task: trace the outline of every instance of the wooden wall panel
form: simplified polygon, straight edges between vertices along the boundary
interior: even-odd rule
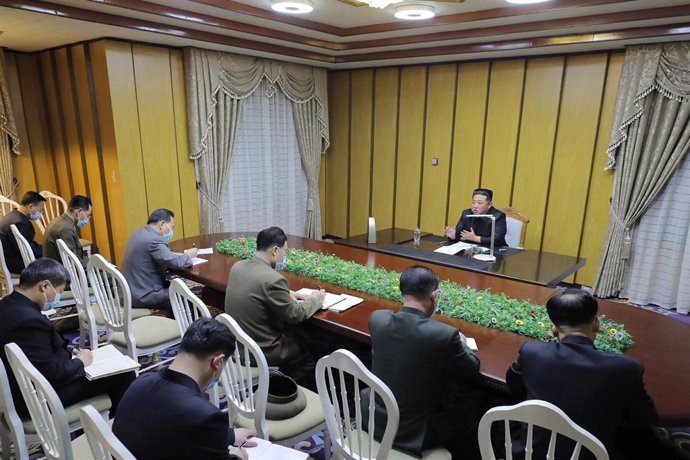
[[[455,103],[455,95],[457,76],[457,64],[441,65],[429,68],[429,79],[427,97],[426,130],[422,171],[422,187],[420,223],[424,225],[423,230],[439,234],[445,226],[448,200],[448,188]],[[432,165],[432,158],[438,159],[438,165]]]
[[[396,157],[397,140],[399,71],[396,67],[388,69],[376,69],[375,74],[375,91],[372,159],[371,204],[371,215],[375,217],[378,228],[385,229],[393,226],[393,218],[396,170]]]
[[[565,61],[563,57],[530,60],[527,65],[521,127],[511,205],[530,219],[526,229],[525,240],[525,247],[537,248],[541,247],[541,241],[548,190],[549,177],[551,170],[560,101],[563,72]]]
[[[401,72],[400,95],[398,118],[398,148],[395,205],[395,226],[414,229],[419,224],[419,217],[421,169],[421,163],[423,156],[425,103],[426,96],[427,68],[422,66],[404,67]]]
[[[490,63],[486,62],[459,64],[455,103],[456,109],[453,140],[453,150],[446,224],[454,227],[463,210],[470,205],[472,191],[480,185],[482,154],[484,146],[485,119],[489,80]]]
[[[372,132],[373,70],[351,72],[351,113],[350,126],[350,160],[349,235],[365,233],[367,230],[367,224],[370,213],[370,198],[371,164],[372,153],[371,148]]]
[[[509,204],[513,178],[523,95],[523,88],[525,65],[525,60],[517,60],[503,61],[492,64],[490,80],[486,127],[481,180],[480,187],[493,189],[494,194],[494,203],[499,207]]]
[[[608,203],[612,191],[613,181],[613,171],[604,171],[605,158],[612,126],[613,113],[624,57],[622,53],[611,55],[609,60],[595,154],[593,163],[580,249],[580,256],[587,259],[586,265],[576,273],[575,281],[579,283],[590,284],[594,278],[599,261],[600,251],[607,228],[610,213]]]
[[[348,206],[349,186],[350,121],[350,72],[340,72],[333,75],[328,82],[329,99],[330,137],[331,144],[326,159],[326,183],[327,211],[325,233],[340,237],[348,237],[348,232],[349,204]]]

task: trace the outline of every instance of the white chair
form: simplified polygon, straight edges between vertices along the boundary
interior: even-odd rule
[[[15,208],[19,208],[20,205],[16,202],[4,196],[0,195],[0,217],[4,217]]]
[[[140,371],[143,372],[164,364],[173,358],[161,361],[156,360],[159,353],[180,343],[181,337],[176,321],[172,319],[155,316],[145,316],[134,319],[130,289],[123,275],[111,264],[98,254],[94,254],[89,259],[87,266],[87,273],[101,316],[105,323],[107,341],[136,361],[140,356],[153,355],[153,363]]]
[[[326,425],[317,394],[305,388],[299,387],[304,392],[307,401],[306,408],[294,417],[283,420],[266,420],[266,414],[269,380],[269,368],[264,355],[257,343],[244,332],[233,318],[224,313],[216,317],[217,321],[229,328],[234,335],[238,343],[232,359],[229,359],[221,374],[221,382],[226,391],[228,400],[230,425],[256,430],[258,437],[285,446],[291,446],[308,436],[324,429]],[[258,384],[254,384],[253,372],[251,362],[253,358],[258,370]],[[326,435],[325,449],[326,457],[330,457],[330,443]]]
[[[531,460],[533,445],[533,432],[535,426],[551,431],[546,459],[554,460],[557,434],[575,440],[574,450],[571,458],[578,459],[583,446],[591,452],[597,460],[608,460],[609,456],[603,444],[593,435],[576,424],[558,407],[548,402],[539,400],[528,400],[513,406],[501,406],[490,409],[481,419],[478,429],[478,437],[481,456],[483,460],[496,460],[491,440],[491,426],[494,422],[503,421],[505,430],[504,441],[506,460],[512,460],[512,446],[509,422],[514,421],[527,423],[527,437],[525,441],[525,448],[526,460]]]
[[[98,460],[110,460],[114,458],[118,460],[135,460],[134,456],[114,434],[110,426],[103,420],[95,409],[91,406],[85,406],[80,409],[80,418],[94,458]]]
[[[19,274],[14,274],[10,272],[7,266],[4,254],[4,249],[2,245],[2,241],[0,239],[0,270],[2,271],[1,276],[0,282],[2,285],[3,294],[9,294],[13,292],[15,286],[19,284]]]
[[[350,351],[340,349],[329,355],[322,357],[316,364],[316,379],[319,397],[326,421],[330,437],[333,441],[336,456],[352,460],[373,459],[398,459],[411,460],[417,458],[401,451],[392,448],[399,424],[399,410],[397,402],[392,392],[387,385],[366,368],[360,360]],[[385,428],[380,442],[374,439],[375,427],[375,402],[377,398],[382,403],[387,415]],[[444,448],[427,449],[422,452],[422,459],[451,459],[450,453]],[[364,420],[361,408],[361,390],[368,387],[370,391],[366,402],[369,414],[367,425],[363,426]],[[350,398],[354,401],[355,414],[350,414]],[[348,395],[348,382],[352,382],[353,395]]]
[[[10,228],[14,236],[20,251],[21,256],[24,263],[24,267],[28,266],[31,262],[35,261],[35,256],[32,249],[30,245],[26,239],[19,231],[16,225],[12,224]]]
[[[66,201],[61,197],[49,191],[44,190],[38,193],[46,199],[41,218],[36,222],[42,234],[44,234],[48,226],[53,220],[66,212],[68,205]],[[91,256],[91,248],[92,242],[88,240],[80,238],[80,243],[87,256]]]
[[[512,207],[505,207],[500,209],[500,210],[506,214],[506,221],[507,229],[505,237],[506,242],[509,247],[518,248],[522,248],[524,244],[527,223],[529,223],[529,219],[524,215],[520,213]]]
[[[104,419],[108,419],[108,413],[112,403],[107,395],[102,395],[86,399],[65,409],[52,386],[38,370],[33,366],[20,348],[14,342],[4,346],[7,358],[17,381],[30,415],[32,423],[23,422],[24,429],[28,432],[35,430],[47,458],[51,460],[59,460],[86,459],[91,457],[87,450],[85,457],[82,447],[74,452],[75,444],[80,444],[76,439],[73,444],[70,440],[70,433],[82,427],[78,410],[85,405],[93,405]]]
[[[7,372],[5,368],[4,363],[0,360],[0,437],[2,444],[2,460],[10,460],[10,446],[14,445],[16,459],[28,459],[29,457],[26,438],[23,426],[23,420],[21,420],[16,411],[14,401],[11,392]]]

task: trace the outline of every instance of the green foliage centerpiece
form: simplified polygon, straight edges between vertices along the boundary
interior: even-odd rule
[[[520,300],[511,299],[502,294],[493,294],[488,290],[480,291],[448,281],[441,281],[439,306],[444,316],[460,319],[487,327],[500,329],[544,341],[555,341],[550,331],[550,322],[545,307]],[[399,288],[399,273],[386,270],[382,268],[365,266],[330,255],[294,248],[288,248],[286,271],[378,297],[401,303]],[[622,325],[601,316],[600,320],[601,326],[595,342],[597,349],[620,353],[631,347],[634,343],[630,335]],[[253,238],[222,239],[216,245],[216,251],[243,259],[253,258],[257,241]]]

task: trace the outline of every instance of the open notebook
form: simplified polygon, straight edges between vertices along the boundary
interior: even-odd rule
[[[92,351],[93,361],[90,365],[85,367],[86,376],[88,380],[93,380],[138,369],[141,365],[128,356],[122,353],[112,345],[107,345]]]
[[[475,245],[463,242],[455,242],[457,243],[442,246],[434,250],[434,252],[437,252],[452,255],[456,254],[462,251],[475,246]]]
[[[339,312],[345,311],[354,306],[360,304],[364,299],[346,294],[338,294],[326,293],[323,305],[323,309]],[[303,288],[295,292],[307,296],[311,295],[315,290],[307,288]]]

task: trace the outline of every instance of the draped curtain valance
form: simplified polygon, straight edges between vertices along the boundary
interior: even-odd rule
[[[222,91],[226,95],[234,99],[244,99],[254,92],[263,78],[268,82],[267,96],[271,96],[276,84],[293,103],[305,104],[315,100],[316,110],[316,118],[319,124],[320,140],[319,150],[324,153],[329,145],[327,98],[327,73],[325,69],[253,57],[193,48],[186,48],[185,52],[186,80],[189,101],[198,103],[198,109],[189,110],[190,115],[197,114],[190,119],[190,158],[195,159],[207,152],[207,139],[213,123],[214,110],[218,102],[218,93]]]

